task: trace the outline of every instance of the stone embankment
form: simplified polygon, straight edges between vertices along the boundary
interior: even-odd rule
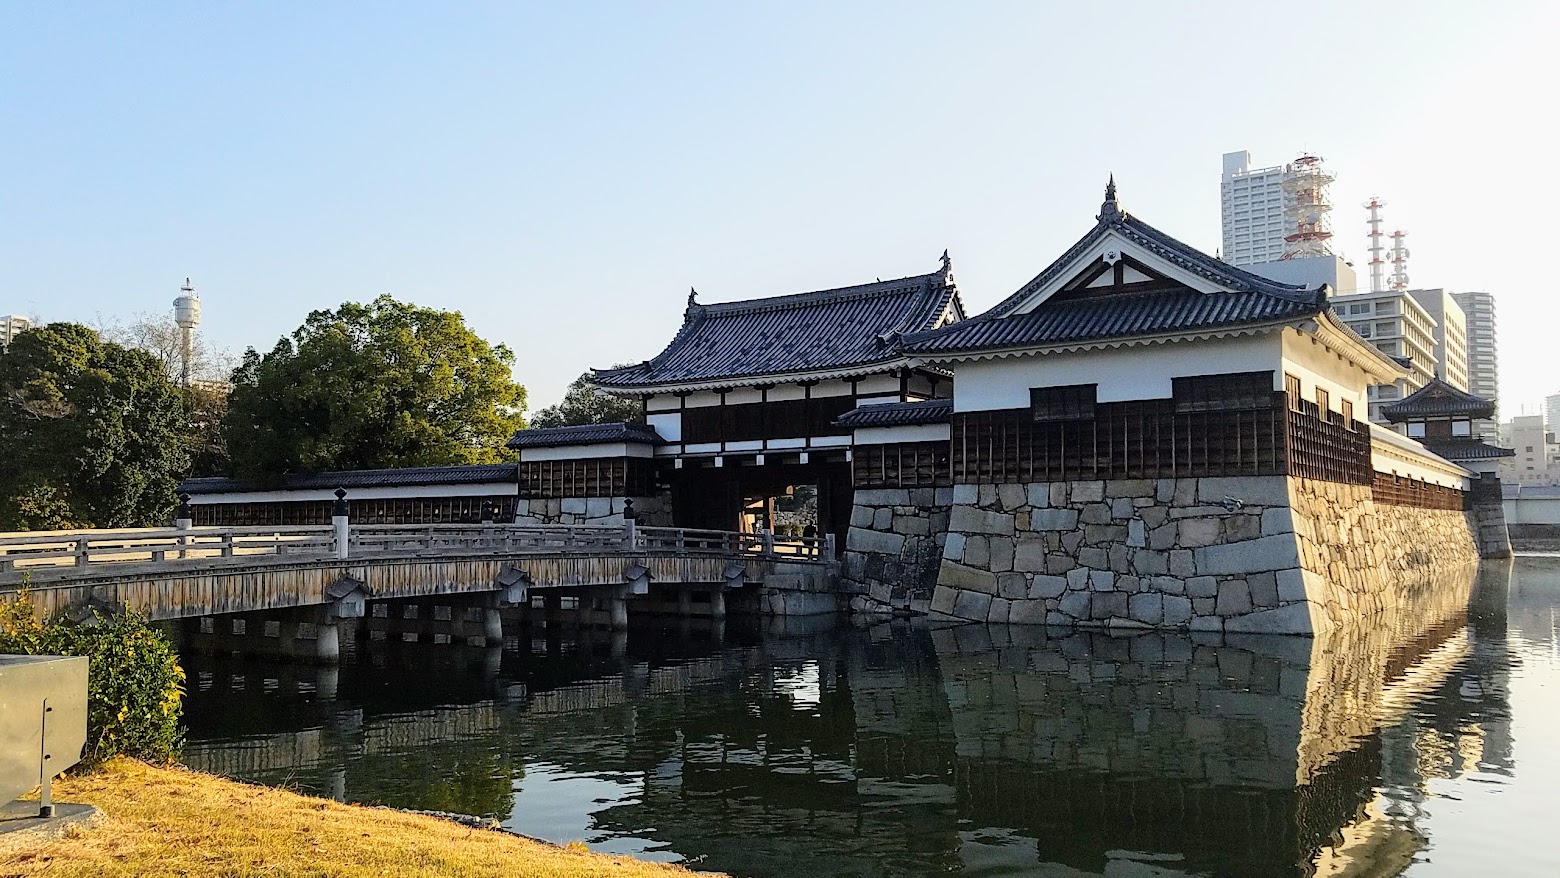
[[[1398,604],[1430,570],[1476,562],[1473,527],[1466,513],[1374,504],[1370,488],[1276,476],[1172,479],[1132,479],[1010,484],[959,485],[944,490],[949,505],[922,505],[915,491],[860,491],[847,548],[845,577],[860,593],[853,602],[875,609],[916,611],[917,592],[931,585],[930,613],[970,621],[1120,628],[1182,628],[1197,631],[1309,634]],[[946,508],[947,535],[937,529]],[[935,579],[930,573],[931,557],[938,558]],[[895,574],[908,584],[896,589]]]

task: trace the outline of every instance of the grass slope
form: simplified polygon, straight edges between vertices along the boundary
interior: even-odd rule
[[[275,789],[244,784],[176,767],[162,768],[118,758],[95,772],[56,783],[55,800],[95,804],[109,820],[24,853],[12,853],[0,860],[0,876],[197,876],[289,878],[293,876],[455,876],[535,876],[539,878],[583,878],[594,876],[674,878],[694,874],[682,868],[544,845],[498,832],[471,829],[435,818],[337,803]]]

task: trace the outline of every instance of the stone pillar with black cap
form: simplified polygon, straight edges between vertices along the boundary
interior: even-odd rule
[[[338,487],[333,494],[336,498],[332,512],[332,520],[334,539],[335,555],[338,560],[346,560],[349,556],[349,542],[350,536],[349,513],[349,505],[346,499],[347,493],[345,489]]]

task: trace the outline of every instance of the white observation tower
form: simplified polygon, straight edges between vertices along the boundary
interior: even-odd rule
[[[194,333],[201,320],[201,303],[188,277],[181,289],[181,295],[174,300],[174,320],[180,331],[181,383],[184,387],[190,387],[194,344]]]

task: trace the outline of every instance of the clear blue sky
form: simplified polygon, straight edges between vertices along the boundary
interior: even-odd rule
[[[1505,413],[1557,391],[1555,292],[1546,267],[1560,195],[1553,156],[1560,3],[1537,3],[1089,4],[394,4],[78,4],[0,3],[0,310],[69,321],[166,309],[187,274],[202,293],[207,336],[220,347],[267,349],[313,310],[386,292],[421,304],[460,310],[484,337],[511,345],[535,408],[552,402],[582,369],[653,356],[676,329],[690,284],[705,302],[809,290],[931,270],[946,246],[971,309],[991,306],[1045,266],[1090,226],[1107,173],[1115,171],[1126,208],[1209,252],[1217,246],[1220,153],[1249,148],[1258,164],[1278,164],[1310,149],[1337,170],[1335,225],[1341,250],[1364,266],[1362,199],[1374,193],[1388,200],[1387,225],[1408,230],[1413,285],[1492,290],[1499,296]]]

